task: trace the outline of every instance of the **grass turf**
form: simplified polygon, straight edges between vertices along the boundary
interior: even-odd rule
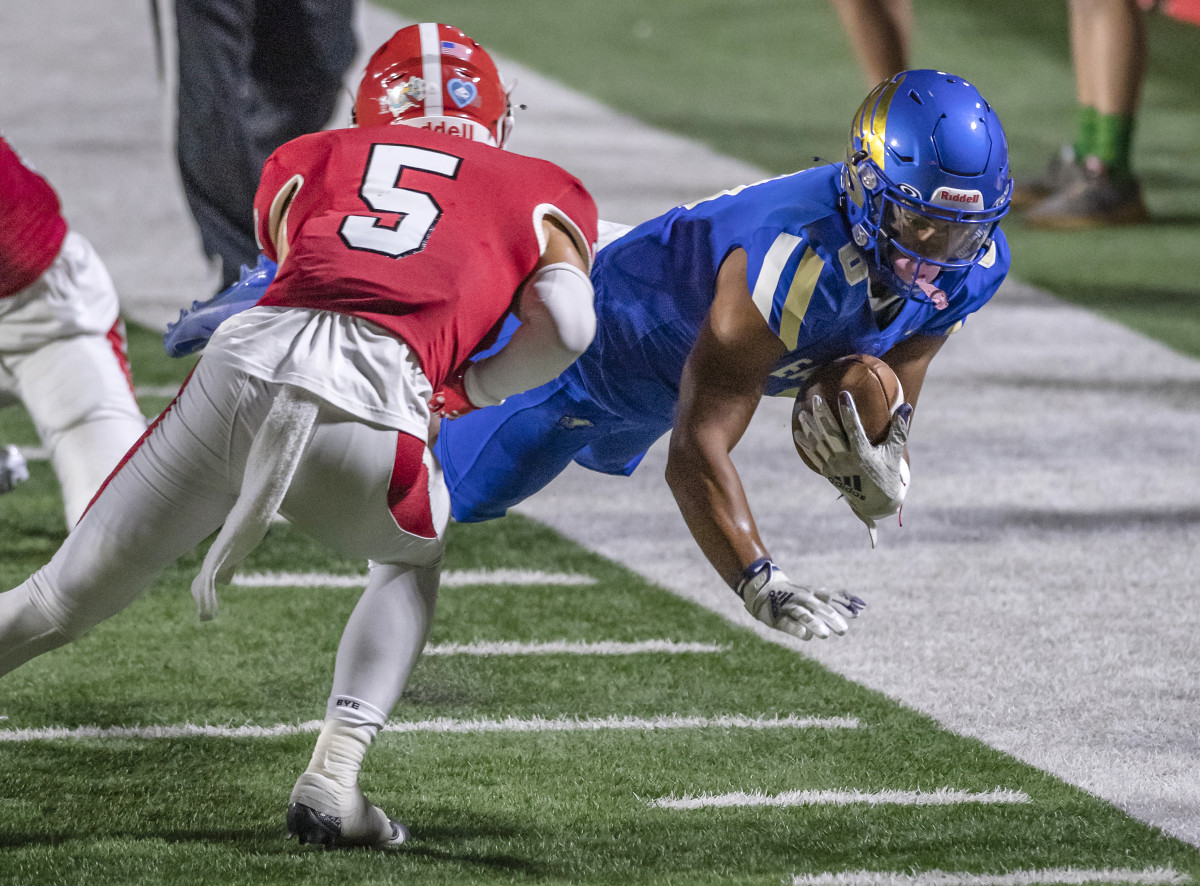
[[[994,872],[1059,867],[1142,870],[1167,866],[1185,876],[1200,877],[1200,853],[1068,785],[970,739],[949,734],[924,717],[667,593],[530,520],[512,516],[493,523],[451,527],[446,569],[515,567],[587,574],[597,581],[588,587],[481,585],[443,588],[432,643],[490,640],[697,640],[727,647],[713,654],[601,656],[427,657],[420,662],[393,720],[747,715],[855,717],[858,729],[700,728],[474,734],[384,733],[369,756],[362,783],[370,796],[412,826],[413,841],[398,853],[305,851],[282,838],[287,792],[312,751],[312,733],[274,738],[86,738],[0,743],[0,884],[179,884],[472,883],[693,884],[786,882],[792,875],[846,870]],[[199,625],[188,589],[203,550],[184,557],[131,606],[80,641],[31,662],[0,680],[0,731],[45,727],[299,723],[321,717],[339,634],[358,592],[331,588],[226,588],[220,619]],[[998,787],[1027,792],[1029,804],[901,807],[856,805],[673,810],[651,807],[653,798],[738,791],[853,790],[932,790],[943,787],[984,793]],[[57,491],[48,466],[35,461],[30,482],[0,499],[0,587],[12,587],[49,558],[63,538]],[[242,570],[361,573],[363,564],[317,549],[287,525],[277,525]],[[132,329],[135,376],[168,385],[188,369],[161,356],[154,333]]]

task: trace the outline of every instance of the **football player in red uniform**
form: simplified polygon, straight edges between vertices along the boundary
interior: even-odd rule
[[[551,380],[587,348],[596,329],[589,272],[597,225],[595,203],[577,179],[550,163],[501,151],[510,122],[508,97],[489,54],[460,30],[435,23],[402,28],[372,57],[354,103],[357,127],[306,135],[281,147],[267,162],[255,201],[257,231],[267,257],[279,263],[278,276],[258,304],[223,323],[181,392],[106,483],[71,536],[47,566],[0,599],[0,673],[75,638],[132,601],[160,570],[221,526],[193,588],[203,619],[216,613],[215,585],[229,580],[240,559],[262,538],[276,510],[316,539],[370,561],[370,577],[340,642],[326,718],[310,763],[292,790],[287,817],[290,834],[328,846],[399,846],[408,831],[365,798],[356,783],[363,756],[400,695],[425,641],[433,613],[449,509],[447,491],[428,444],[435,415],[452,416]],[[522,333],[488,358],[468,364],[511,310],[522,319]]]
[[[45,178],[29,167],[0,135],[0,408],[20,403],[27,409],[59,480],[68,528],[74,526],[87,504],[117,462],[145,430],[146,423],[134,397],[116,291],[101,259],[84,236],[69,229],[55,191]],[[0,491],[7,491],[3,478],[7,461],[23,466],[18,451],[0,452]]]

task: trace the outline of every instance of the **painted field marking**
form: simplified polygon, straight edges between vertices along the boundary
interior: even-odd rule
[[[506,569],[488,570],[452,570],[442,574],[440,584],[444,587],[496,584],[582,586],[596,584],[596,579],[591,576],[574,573],[553,573],[530,570]],[[317,587],[360,588],[365,587],[368,577],[364,574],[356,575],[321,573],[264,572],[234,575],[232,585],[246,587]]]
[[[425,648],[424,655],[455,655],[502,656],[568,654],[583,655],[616,656],[649,653],[683,654],[688,653],[724,653],[732,647],[725,645],[677,641],[665,638],[631,642],[602,641],[598,642],[577,642],[564,640],[536,642],[497,642],[475,641],[466,644],[456,643],[433,644]]]
[[[173,398],[179,393],[181,386],[181,384],[153,385],[135,385],[134,390],[135,397],[142,397],[147,396]]]
[[[1085,869],[1068,867],[1009,871],[1001,874],[976,874],[949,872],[938,870],[910,874],[904,873],[861,871],[793,876],[791,886],[1036,886],[1080,886],[1093,883],[1143,884],[1147,886],[1162,884],[1181,884],[1191,882],[1190,877],[1169,867],[1140,870],[1124,869]]]
[[[709,808],[774,806],[779,807],[826,805],[850,805],[855,804],[920,806],[962,804],[1017,804],[1030,802],[1030,797],[1025,792],[999,788],[985,792],[973,792],[942,788],[932,791],[911,791],[887,790],[876,792],[863,792],[855,790],[803,790],[769,794],[757,792],[737,792],[722,794],[659,798],[648,802],[651,807],[682,810]]]
[[[782,717],[756,717],[729,715],[712,717],[667,716],[654,718],[619,717],[593,718],[484,718],[465,720],[449,718],[437,718],[421,721],[389,721],[383,731],[397,733],[439,733],[458,734],[558,732],[594,732],[610,730],[643,731],[713,728],[776,729],[856,729],[859,724],[856,718],[786,716]],[[124,739],[172,739],[196,737],[232,738],[267,738],[319,732],[323,721],[313,720],[295,724],[278,724],[270,726],[226,726],[202,724],[120,727],[53,727],[7,730],[0,730],[0,743],[46,740]]]

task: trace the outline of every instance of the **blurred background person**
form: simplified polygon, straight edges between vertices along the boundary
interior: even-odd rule
[[[1068,0],[1069,36],[1078,108],[1075,142],[1061,147],[1041,174],[1016,182],[1011,206],[1027,210],[1026,223],[1035,228],[1068,230],[1145,222],[1149,216],[1131,163],[1132,141],[1145,75],[1147,52],[1144,13],[1137,0]],[[914,22],[912,0],[831,0],[870,86],[908,68]]]
[[[333,114],[345,76],[355,58],[354,0],[153,0],[163,71],[174,99],[176,155],[186,201],[199,230],[204,251],[220,273],[218,291],[237,281],[241,264],[253,267],[260,251],[254,237],[252,202],[265,160],[276,148],[296,137],[325,128]]]
[[[1075,141],[1063,148],[1051,161],[1046,171],[1015,190],[1015,206],[1031,206],[1025,218],[1030,226],[1048,229],[1075,229],[1144,222],[1149,218],[1138,180],[1131,168],[1132,138],[1145,77],[1147,50],[1144,13],[1136,0],[1069,0],[1069,31],[1078,107]]]
[[[0,135],[0,408],[23,403],[31,418],[61,485],[67,526],[73,527],[108,474],[145,430],[146,422],[134,398],[123,322],[118,316],[118,298],[108,271],[87,239],[68,228],[57,194],[47,180],[28,165]],[[2,446],[8,488],[24,477],[23,464],[12,450]]]
[[[870,88],[900,72],[909,68],[908,60],[913,26],[913,10],[911,0],[831,0],[832,5],[840,19]]]

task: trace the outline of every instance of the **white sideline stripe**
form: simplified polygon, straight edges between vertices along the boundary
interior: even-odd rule
[[[1017,804],[1030,802],[1030,797],[1025,792],[999,788],[985,792],[972,792],[942,788],[934,791],[910,791],[888,790],[877,792],[863,792],[852,790],[789,791],[771,795],[758,792],[736,792],[724,794],[658,798],[649,802],[652,807],[683,810],[720,807],[742,807],[765,806],[781,807],[823,805],[850,805],[855,804],[920,806],[962,804]]]
[[[449,718],[438,718],[422,721],[389,721],[383,731],[398,733],[442,733],[465,734],[508,732],[581,732],[615,730],[642,731],[707,728],[788,729],[824,728],[829,729],[858,729],[858,721],[852,718],[790,717],[759,718],[744,716],[635,718],[631,717],[583,718],[517,718],[460,720]],[[295,724],[279,724],[271,726],[227,726],[200,724],[122,727],[52,727],[0,731],[0,743],[46,740],[125,739],[172,739],[194,737],[237,738],[268,738],[318,732],[323,724],[319,719]]]
[[[731,646],[691,642],[684,642],[665,639],[656,639],[634,642],[605,641],[588,643],[561,640],[540,642],[496,642],[446,643],[427,646],[425,655],[465,655],[488,656],[567,654],[582,655],[607,655],[612,656],[645,653],[665,653],[672,654],[695,653],[721,653],[729,650]]]
[[[867,871],[797,875],[792,878],[792,886],[1034,886],[1034,884],[1074,886],[1078,884],[1101,883],[1144,884],[1151,886],[1158,884],[1179,884],[1191,882],[1190,876],[1176,871],[1170,867],[1140,870],[1124,869],[1085,869],[1069,867],[1010,871],[1000,874],[976,874],[949,872],[934,870],[913,874]]]
[[[443,573],[440,583],[442,587],[501,584],[526,585],[556,585],[579,586],[596,584],[596,579],[591,576],[573,573],[552,573],[530,570],[496,569],[492,570],[462,570]],[[232,580],[233,585],[247,587],[365,587],[367,575],[354,575],[323,573],[304,573],[266,572],[235,575]]]
[[[149,396],[174,398],[179,392],[182,384],[176,384],[172,385],[136,385],[134,388],[134,393],[136,397]]]

